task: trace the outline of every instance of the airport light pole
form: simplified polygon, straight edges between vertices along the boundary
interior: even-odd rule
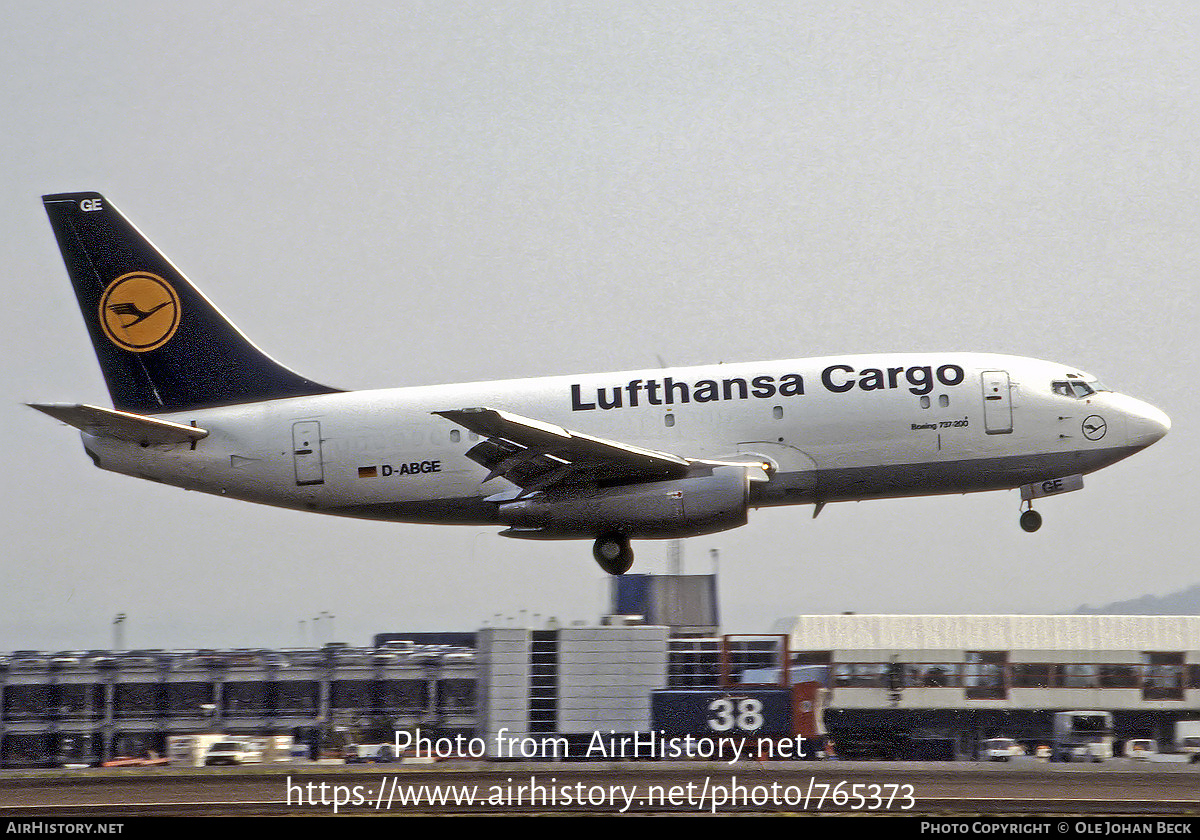
[[[127,618],[126,613],[117,613],[112,622],[113,628],[113,651],[124,650],[123,633],[123,628]]]
[[[319,631],[321,619],[325,619],[327,626],[325,642],[333,641],[333,619],[336,617],[331,613],[323,610],[320,614],[312,619],[314,632],[314,646],[319,646],[322,641]]]

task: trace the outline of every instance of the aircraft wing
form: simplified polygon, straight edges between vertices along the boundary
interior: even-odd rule
[[[651,480],[685,477],[693,462],[669,453],[651,450],[570,431],[561,427],[499,410],[483,408],[463,409],[433,412],[485,438],[466,453],[468,457],[490,470],[485,482],[500,476],[521,488],[524,495],[558,485],[573,485],[620,479]]]
[[[206,430],[131,413],[82,404],[27,404],[31,407],[89,434],[147,445],[156,444],[172,444],[193,442],[208,436]]]

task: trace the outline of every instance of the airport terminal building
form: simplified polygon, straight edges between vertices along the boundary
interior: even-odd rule
[[[614,613],[592,627],[500,627],[459,634],[381,634],[371,646],[328,645],[314,649],[16,652],[0,657],[0,763],[8,767],[90,763],[153,751],[163,755],[169,737],[187,734],[293,735],[316,755],[348,742],[390,740],[394,731],[419,728],[429,734],[475,736],[493,745],[498,732],[523,740],[560,737],[584,740],[592,733],[730,734],[734,720],[753,734],[772,737],[829,735],[842,757],[970,757],[983,737],[1009,736],[1030,747],[1049,740],[1054,711],[1087,709],[1110,712],[1117,741],[1138,737],[1170,742],[1178,721],[1200,720],[1200,616],[1002,616],[808,615],[782,620],[767,634],[731,635],[718,632],[714,580],[669,581],[629,578],[633,589],[614,594]]]
[[[948,736],[957,738],[964,753],[979,739],[1004,734],[1030,744],[1048,741],[1054,711],[1093,709],[1112,713],[1116,738],[1146,737],[1169,743],[1177,720],[1200,719],[1200,616],[1047,615],[1043,616],[901,615],[810,615],[780,621],[775,628],[788,635],[793,661],[828,666],[831,695],[825,718],[827,729],[845,745],[885,752],[902,748],[902,738]]]

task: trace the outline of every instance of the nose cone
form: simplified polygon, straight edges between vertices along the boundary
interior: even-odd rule
[[[1127,425],[1129,445],[1140,448],[1146,447],[1156,442],[1165,436],[1171,427],[1171,421],[1165,413],[1157,408],[1141,401],[1131,400],[1127,409]]]

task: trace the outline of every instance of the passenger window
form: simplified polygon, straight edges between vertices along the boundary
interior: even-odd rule
[[[673,427],[675,424],[675,418],[673,414],[666,414],[664,420],[665,418],[665,425],[668,427]]]
[[[459,429],[452,429],[450,432],[450,438],[452,442],[457,443],[460,441],[461,435]]]
[[[939,396],[938,401],[940,407],[948,407],[949,403],[949,396],[944,394]]]
[[[920,396],[920,405],[922,409],[929,409],[931,404],[929,396]]]
[[[782,406],[774,406],[773,411],[773,415],[775,419],[782,419],[783,415],[783,410]]]

